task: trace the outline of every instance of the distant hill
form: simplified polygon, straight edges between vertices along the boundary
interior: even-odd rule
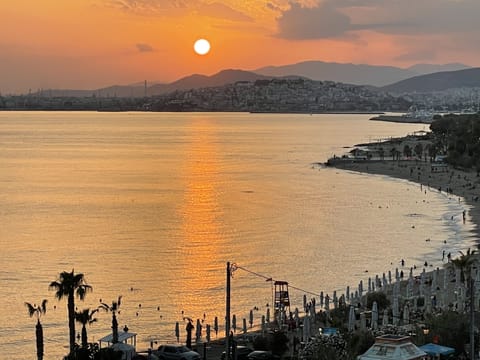
[[[381,88],[381,90],[393,93],[401,93],[424,92],[441,91],[455,88],[470,87],[480,87],[480,68],[472,68],[463,70],[440,72],[426,75],[416,76]]]
[[[360,64],[351,64],[316,61],[306,61],[299,63],[281,66],[273,66],[263,67],[252,71],[261,75],[278,76],[294,75],[303,76],[313,80],[318,80],[322,81],[326,80],[358,85],[384,86],[390,84],[419,75],[439,71],[447,71],[468,68],[468,66],[461,64],[455,64],[437,65],[423,64],[415,65],[406,69],[388,66],[379,66]]]
[[[148,89],[148,95],[158,95],[178,90],[184,90],[208,87],[221,86],[241,81],[253,81],[267,79],[271,79],[273,76],[266,76],[247,71],[234,69],[227,69],[210,76],[196,74],[185,77],[168,84],[160,84],[154,85]]]

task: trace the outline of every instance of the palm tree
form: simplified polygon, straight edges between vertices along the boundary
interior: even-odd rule
[[[49,287],[57,292],[55,295],[58,300],[61,300],[65,297],[67,297],[67,302],[69,326],[70,353],[73,353],[75,346],[75,294],[82,301],[85,297],[87,292],[92,291],[92,286],[85,284],[84,274],[81,273],[75,274],[73,269],[70,273],[65,271],[59,274],[59,280],[51,282]]]
[[[94,318],[95,313],[99,311],[99,309],[95,309],[91,311],[87,308],[79,312],[75,312],[75,320],[81,324],[82,324],[82,330],[81,335],[82,345],[81,343],[82,348],[87,348],[88,344],[88,339],[86,327],[87,324],[90,325],[98,320],[96,319],[98,318]]]
[[[118,343],[118,323],[116,317],[116,313],[119,312],[119,308],[121,304],[121,300],[122,296],[119,296],[117,301],[112,301],[112,302],[111,306],[105,303],[101,303],[100,307],[108,312],[112,312],[112,342],[113,344]]]
[[[25,302],[26,307],[28,308],[29,316],[33,317],[35,314],[37,318],[36,331],[37,359],[42,360],[43,358],[44,347],[43,336],[43,330],[42,326],[40,322],[40,316],[46,313],[46,305],[47,301],[45,298],[40,305],[32,304]]]
[[[461,256],[452,260],[451,261],[452,267],[460,269],[461,279],[461,283],[465,282],[466,278],[466,271],[471,269],[471,267],[475,261],[475,250],[470,251],[470,247],[465,254],[461,251],[458,252],[462,255]]]

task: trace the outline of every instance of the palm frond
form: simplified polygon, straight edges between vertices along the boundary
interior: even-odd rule
[[[47,299],[44,299],[41,304],[40,308],[42,313],[45,314],[46,312],[46,305],[48,301]]]
[[[25,302],[25,306],[27,307],[28,311],[30,317],[34,317],[32,316],[37,312],[37,308],[33,305],[27,302]]]

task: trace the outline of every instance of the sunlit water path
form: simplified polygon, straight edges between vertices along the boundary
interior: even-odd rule
[[[119,323],[138,333],[139,347],[145,349],[150,341],[175,342],[174,323],[180,320],[184,340],[182,314],[212,324],[215,316],[220,319],[222,335],[225,297],[225,263],[230,261],[261,275],[287,281],[294,287],[315,293],[341,291],[363,279],[394,269],[403,257],[409,266],[427,261],[440,266],[442,248],[452,252],[469,247],[471,227],[460,222],[461,204],[433,190],[424,194],[412,183],[312,166],[346,150],[343,146],[421,130],[423,125],[385,123],[368,121],[369,115],[294,115],[238,114],[5,112],[0,114],[0,299],[0,351],[4,358],[30,359],[35,356],[35,320],[28,317],[24,303],[49,299],[47,314],[42,318],[45,336],[45,359],[59,359],[68,351],[68,332],[65,302],[58,302],[47,286],[62,270],[82,272],[94,289],[77,308],[96,308],[101,300],[108,303],[123,295]],[[232,311],[240,322],[255,306],[254,321],[257,326],[271,299],[271,282],[239,268],[232,279]],[[110,332],[110,315],[100,312],[97,322],[89,328],[90,340],[96,340]],[[301,307],[304,292],[291,290],[292,305]]]

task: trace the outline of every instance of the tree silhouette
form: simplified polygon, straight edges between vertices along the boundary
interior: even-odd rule
[[[43,328],[40,322],[40,316],[46,313],[46,305],[47,301],[45,298],[40,305],[33,304],[26,302],[25,303],[28,310],[29,316],[32,318],[35,314],[37,319],[36,330],[36,334],[37,356],[37,360],[42,360],[43,358],[44,349],[43,332]]]
[[[82,324],[81,341],[81,346],[85,349],[88,345],[88,338],[87,334],[86,325],[90,325],[98,320],[94,317],[95,313],[99,311],[99,309],[95,309],[91,311],[87,308],[79,312],[75,312],[75,320],[81,324]]]
[[[75,344],[75,294],[82,301],[85,297],[87,292],[92,291],[92,286],[85,284],[84,274],[81,273],[75,274],[73,269],[70,273],[65,271],[59,274],[58,280],[50,283],[50,289],[54,289],[56,291],[55,295],[58,300],[61,300],[65,297],[67,297],[67,302],[69,326],[70,353],[74,352]]]
[[[112,301],[112,302],[111,306],[105,303],[101,303],[100,308],[101,308],[108,312],[112,312],[112,342],[113,344],[118,343],[118,323],[116,317],[116,313],[119,312],[119,308],[121,304],[121,300],[122,296],[119,296],[117,301]]]

